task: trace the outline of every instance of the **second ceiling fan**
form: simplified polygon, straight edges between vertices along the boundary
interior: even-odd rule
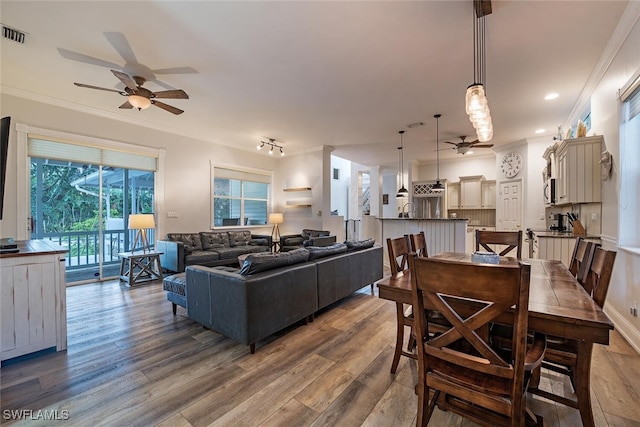
[[[470,151],[473,148],[489,148],[493,147],[493,144],[481,144],[477,139],[473,141],[466,141],[466,136],[460,136],[461,142],[455,142],[443,141],[443,142],[454,145],[456,147],[451,147],[451,149],[455,149],[457,153],[463,155]]]

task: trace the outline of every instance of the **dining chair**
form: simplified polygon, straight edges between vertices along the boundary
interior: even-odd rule
[[[569,269],[573,276],[583,285],[593,258],[595,248],[597,245],[593,242],[588,241],[581,237],[577,237],[572,255],[570,259]]]
[[[579,388],[584,386],[581,383],[581,376],[585,374],[580,372],[577,361],[578,341],[564,338],[549,336],[548,345],[541,367],[569,376],[573,389],[577,392]],[[592,297],[595,303],[602,308],[605,302],[616,256],[616,252],[603,249],[594,245],[593,257],[585,277],[585,281],[582,285]],[[579,409],[580,402],[576,399],[571,399],[539,388],[539,370],[530,386],[529,392],[573,408]],[[589,397],[590,390],[584,390],[583,395]],[[589,402],[584,402],[589,405]]]
[[[415,343],[415,339],[411,339],[413,332],[414,317],[410,307],[405,311],[404,303],[396,302],[396,306],[397,328],[395,350],[391,368],[391,373],[395,373],[397,369],[401,355],[414,359],[416,359],[416,355],[411,351]],[[405,236],[392,239],[387,237],[387,245],[390,267],[392,275],[408,272],[409,266],[410,245],[409,238],[406,234]],[[410,337],[406,352],[402,349],[404,338],[405,325],[410,328]]]
[[[423,230],[418,233],[409,235],[410,238],[411,250],[413,252],[419,257],[423,257],[428,258],[428,252],[425,234]]]
[[[476,241],[475,250],[479,251],[481,247],[486,250],[495,253],[497,252],[490,245],[505,245],[508,246],[499,253],[500,256],[505,256],[514,249],[516,249],[516,257],[521,260],[522,256],[522,230],[514,231],[498,231],[476,230]]]
[[[412,298],[415,316],[416,336],[425,335],[428,327],[428,320],[425,314],[425,302],[442,313],[452,326],[444,333],[430,336],[418,346],[418,403],[417,426],[427,426],[436,405],[442,410],[456,413],[482,425],[524,426],[526,417],[534,415],[526,407],[526,387],[532,371],[540,365],[545,351],[545,336],[537,333],[531,345],[527,345],[527,335],[530,265],[522,262],[515,265],[491,265],[412,257],[410,261]],[[480,332],[504,312],[512,312],[510,325],[513,329],[512,346],[505,355],[493,350],[488,336]],[[435,392],[430,400],[430,391]]]

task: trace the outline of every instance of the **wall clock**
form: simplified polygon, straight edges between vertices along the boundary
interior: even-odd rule
[[[513,178],[518,174],[522,167],[522,159],[519,153],[513,152],[505,154],[502,159],[501,166],[501,171],[503,175],[507,178]]]

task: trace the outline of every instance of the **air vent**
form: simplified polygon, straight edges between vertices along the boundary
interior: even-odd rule
[[[7,26],[2,23],[2,37],[5,39],[11,40],[18,43],[23,44],[25,43],[27,33],[21,31]]]

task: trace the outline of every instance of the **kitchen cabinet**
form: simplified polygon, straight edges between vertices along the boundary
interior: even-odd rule
[[[460,177],[460,209],[481,209],[481,184],[483,176],[470,176],[468,177]]]
[[[53,248],[42,241],[17,242],[21,252],[14,254],[4,254],[0,256],[0,290],[2,296],[0,300],[1,325],[0,344],[0,358],[3,360],[54,347],[59,351],[66,349],[67,343],[66,318],[65,261],[63,248]],[[29,251],[33,247],[49,246],[43,250]],[[29,242],[35,242],[31,247]]]
[[[496,209],[496,181],[494,180],[481,181],[481,209]]]
[[[557,204],[569,204],[601,202],[601,183],[599,162],[601,157],[603,141],[602,135],[593,137],[577,138],[563,141],[558,148],[557,161]]]
[[[460,209],[460,183],[447,183],[447,205],[448,209]]]

